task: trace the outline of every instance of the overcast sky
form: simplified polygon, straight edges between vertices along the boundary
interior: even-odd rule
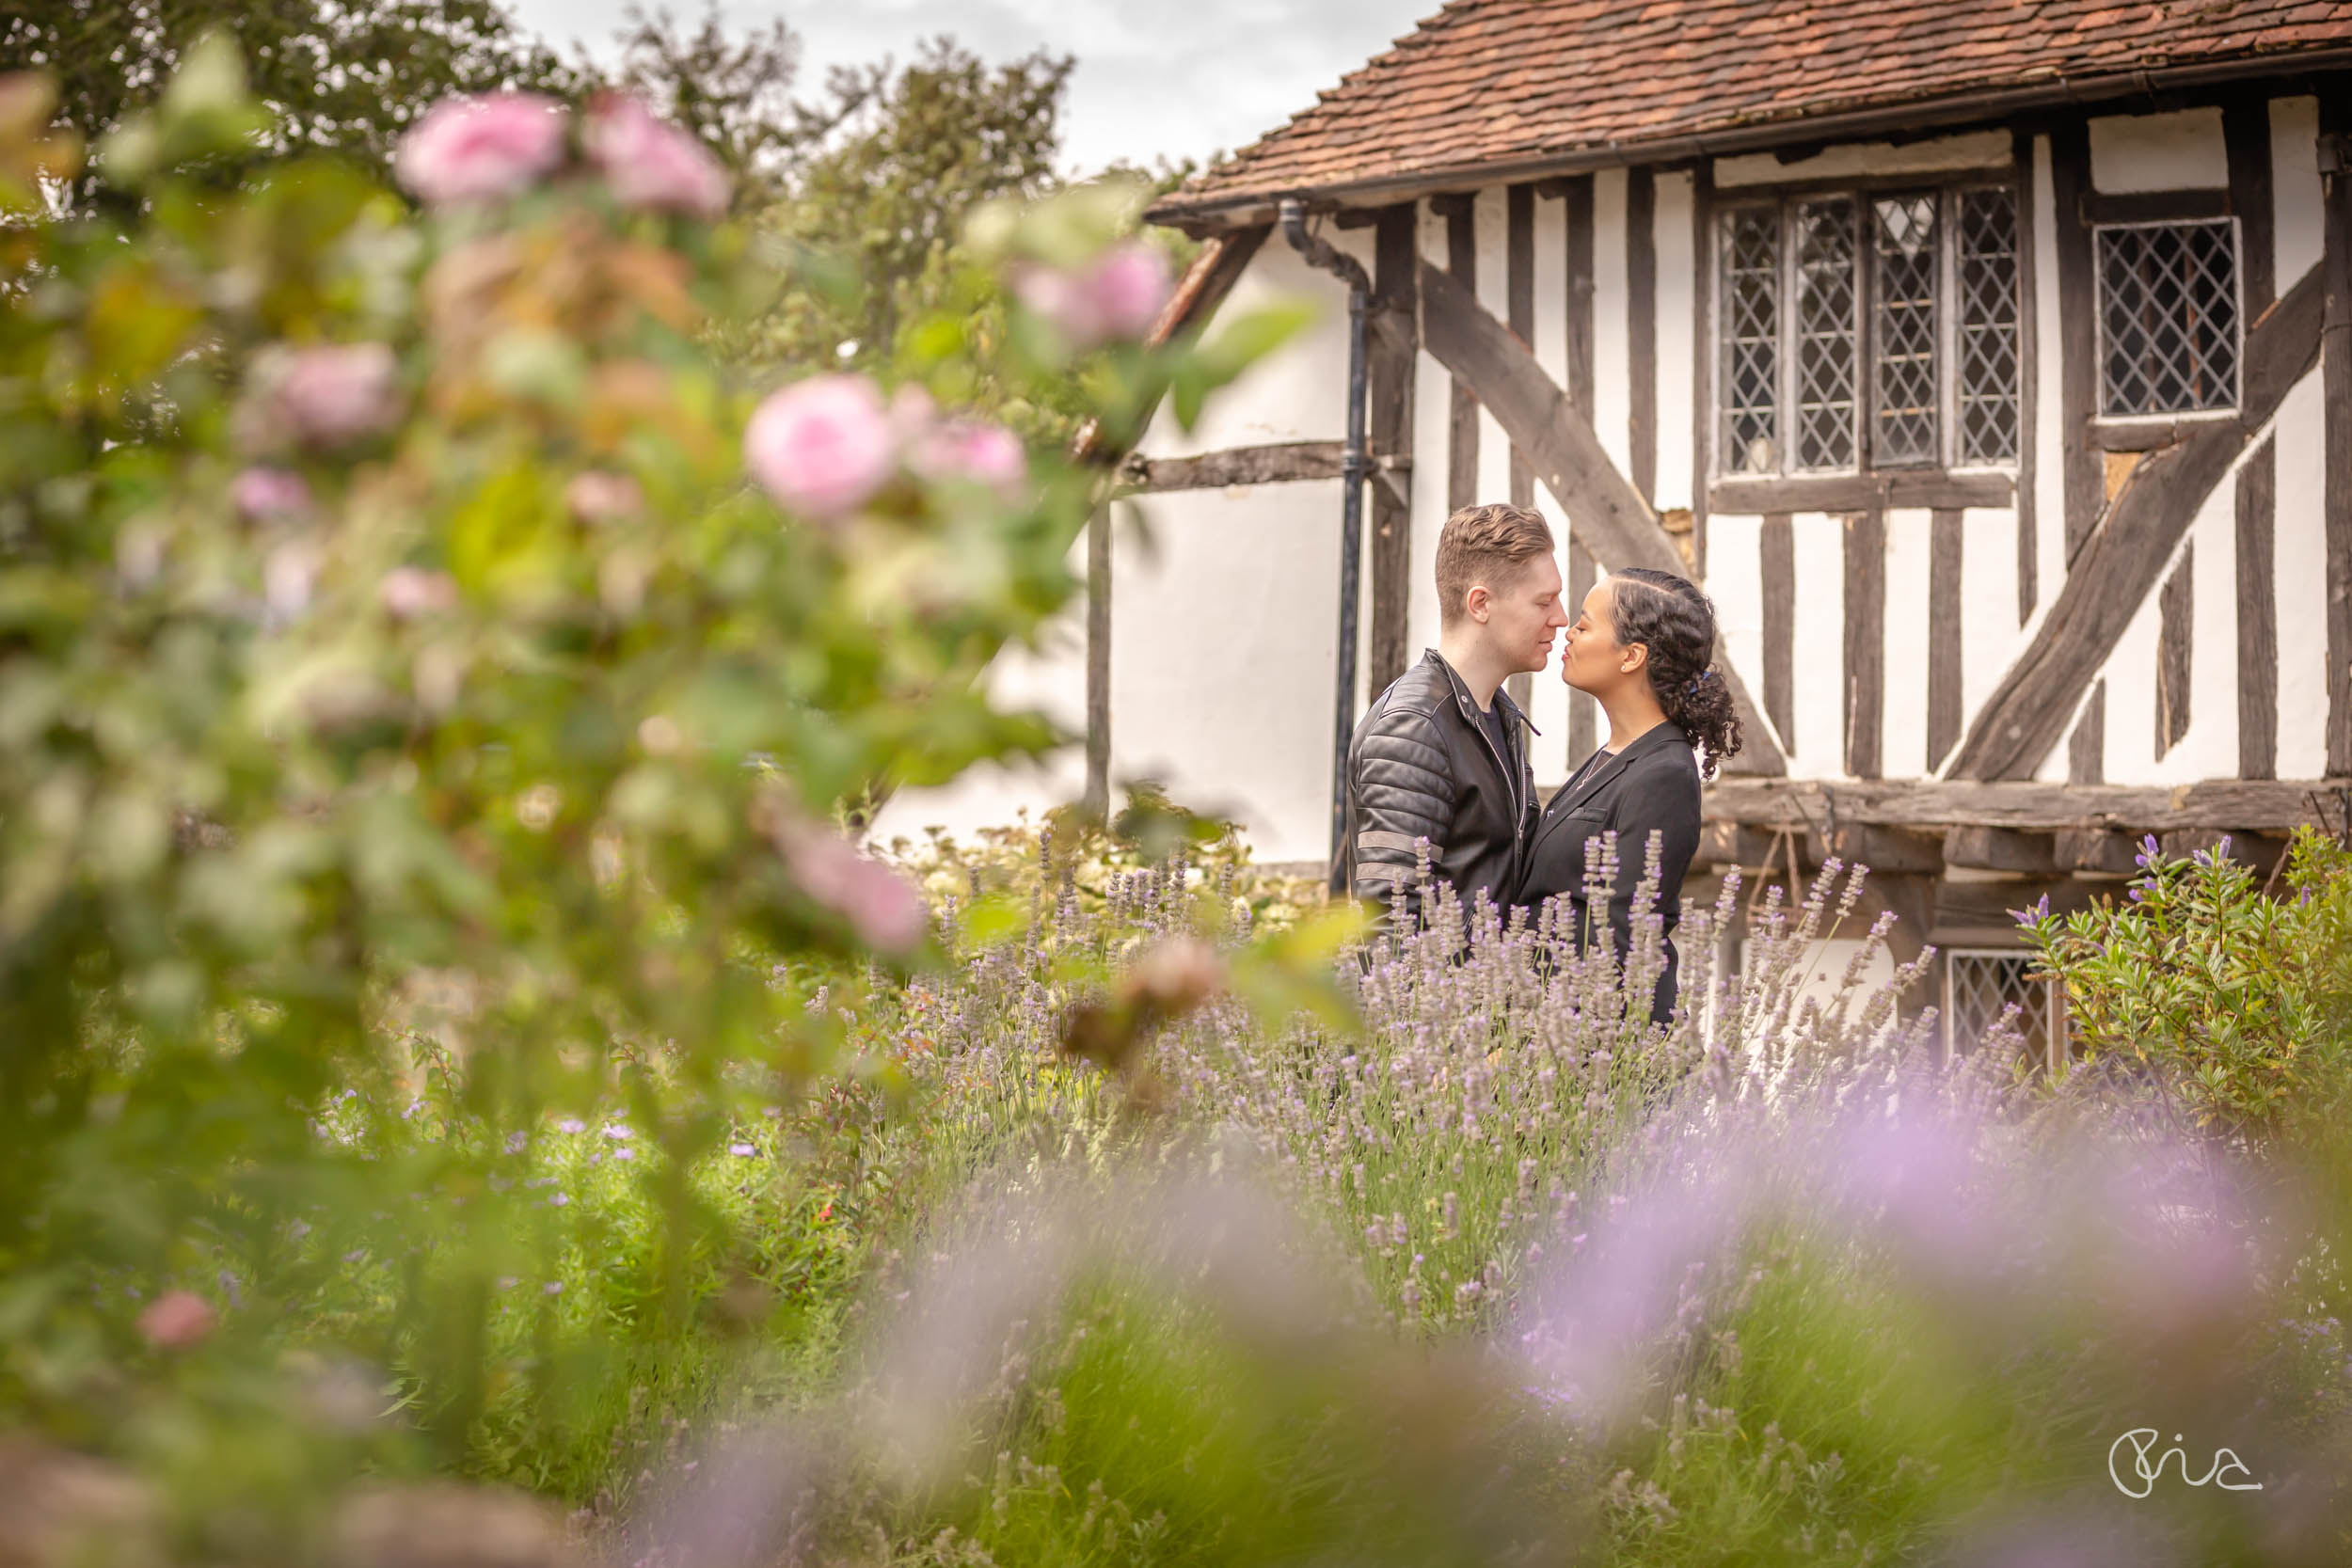
[[[1063,121],[1064,162],[1071,172],[1088,171],[1121,158],[1149,167],[1158,156],[1203,158],[1245,145],[1314,102],[1314,97],[1438,8],[1437,0],[725,0],[722,14],[739,26],[781,15],[804,42],[803,87],[814,91],[830,65],[910,57],[917,42],[944,32],[991,61],[1014,57],[1041,47],[1076,56]],[[628,10],[628,0],[508,0],[521,24],[567,48],[574,38],[603,51]],[[671,0],[679,16],[699,18],[703,0]]]

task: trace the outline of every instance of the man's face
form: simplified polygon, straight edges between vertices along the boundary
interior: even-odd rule
[[[1530,560],[1500,594],[1488,592],[1482,639],[1514,673],[1542,671],[1549,662],[1558,632],[1569,623],[1562,603],[1563,581],[1556,562],[1548,555]]]

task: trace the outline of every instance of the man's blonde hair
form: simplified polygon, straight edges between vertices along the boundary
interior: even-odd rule
[[[1465,507],[1453,514],[1443,525],[1438,544],[1435,571],[1443,625],[1451,627],[1464,615],[1466,595],[1470,587],[1483,584],[1499,596],[1516,582],[1532,560],[1554,553],[1554,539],[1544,518],[1535,512],[1506,504],[1494,503]]]

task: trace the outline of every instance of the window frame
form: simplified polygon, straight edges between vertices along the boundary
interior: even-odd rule
[[[2233,213],[2195,216],[2168,216],[2124,219],[2094,219],[2087,224],[2090,258],[2091,309],[2094,331],[2094,378],[2091,417],[2095,427],[2123,430],[2237,420],[2245,402],[2247,323],[2244,236],[2241,217]],[[2233,398],[2226,407],[2172,412],[2106,414],[2106,285],[2100,249],[2100,234],[2108,230],[2224,226],[2229,230],[2234,299],[2233,318]]]
[[[1705,353],[1709,356],[1707,472],[1709,485],[1808,482],[1933,480],[1945,476],[1988,476],[2022,481],[2030,441],[2028,384],[2035,368],[2026,359],[2035,291],[2027,270],[2032,248],[2028,180],[2015,165],[1711,191],[1707,258],[1709,306]],[[1878,361],[1876,253],[1876,202],[1907,196],[1932,196],[1937,207],[1934,347],[1937,355],[1937,453],[1930,463],[1887,463],[1877,459]],[[1855,376],[1852,464],[1838,468],[1798,466],[1801,277],[1798,211],[1806,204],[1843,199],[1853,205]],[[2016,423],[2014,451],[2008,459],[1963,461],[1960,419],[1960,204],[1967,192],[1999,189],[2009,196],[2015,226],[2012,245],[2014,378],[2009,389]],[[1776,467],[1760,471],[1728,467],[1727,412],[1730,346],[1724,330],[1731,308],[1724,282],[1729,218],[1741,210],[1771,209],[1778,219],[1775,445]]]

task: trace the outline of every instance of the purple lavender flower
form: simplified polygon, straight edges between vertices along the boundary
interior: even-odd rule
[[[579,1118],[566,1117],[557,1121],[556,1127],[559,1132],[569,1134],[577,1134],[585,1131],[585,1123]]]
[[[2021,909],[2015,909],[2008,911],[2021,927],[2033,928],[2050,917],[2049,895],[2045,892],[2037,902]]]
[[[739,1157],[748,1157],[755,1155],[757,1151],[755,1146],[749,1143],[738,1142],[729,1144],[729,1154]]]
[[[509,1133],[504,1142],[504,1151],[510,1155],[521,1153],[528,1144],[528,1134],[520,1130]]]

